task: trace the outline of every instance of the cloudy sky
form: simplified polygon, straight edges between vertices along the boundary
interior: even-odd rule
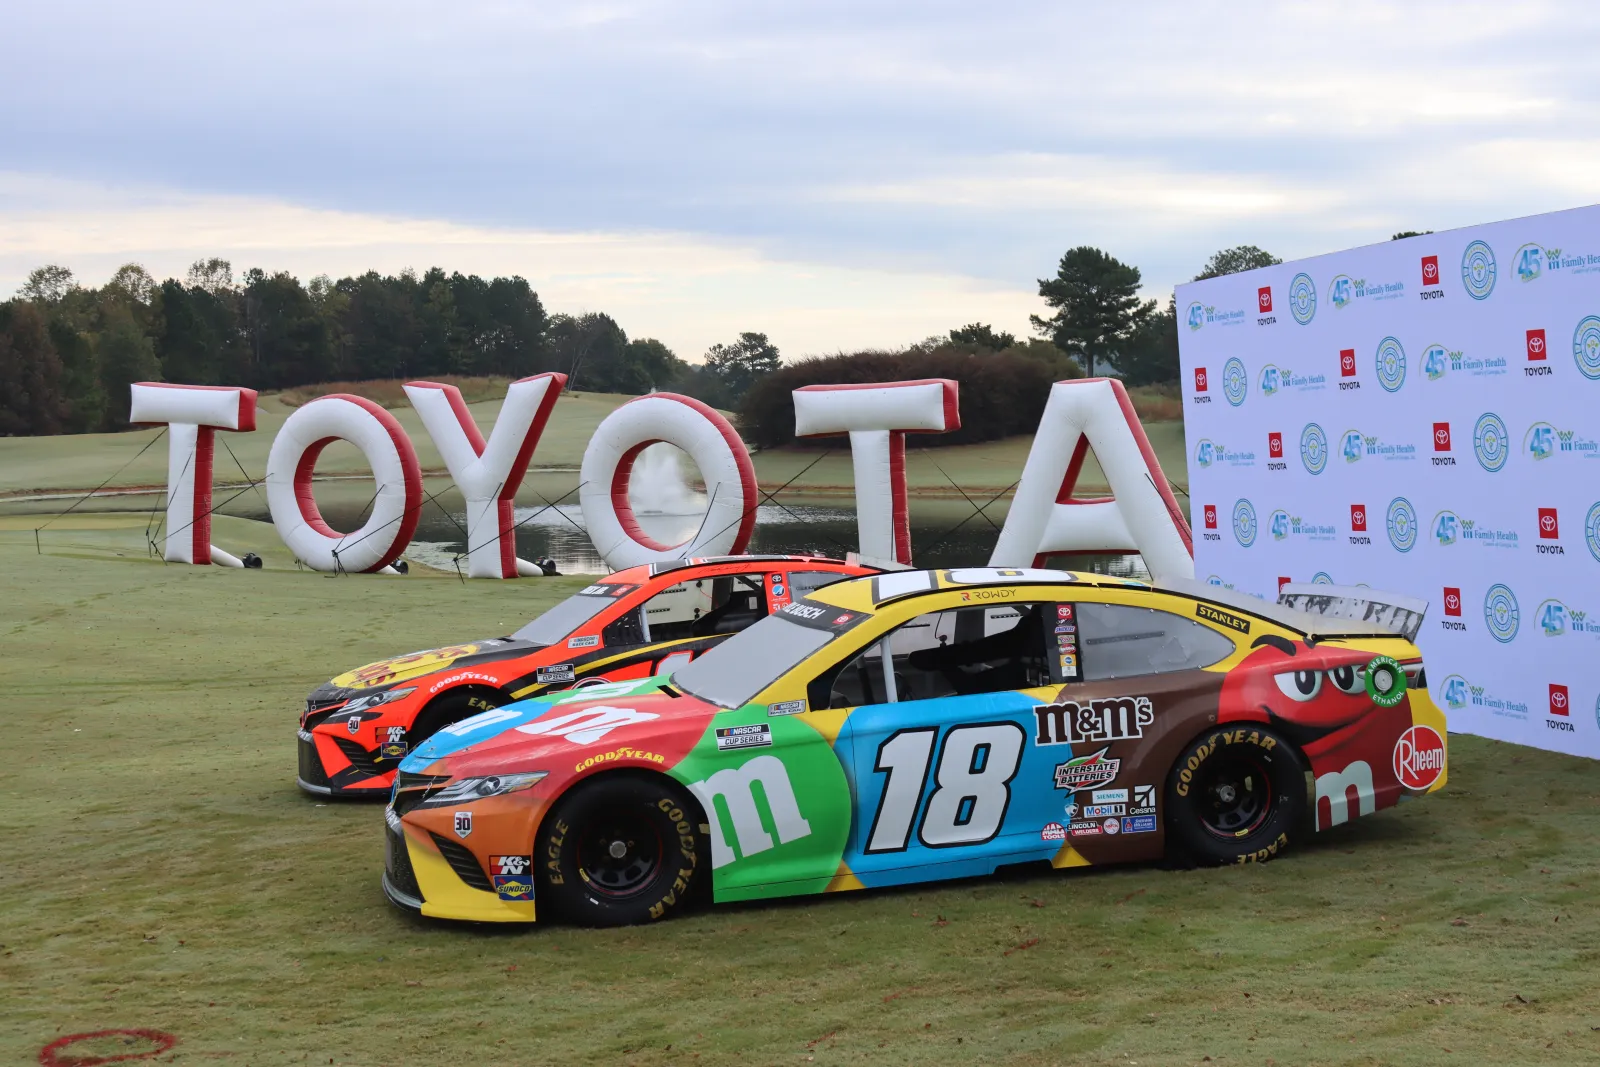
[[[1164,295],[1219,247],[1253,242],[1289,259],[1382,240],[1398,229],[1439,229],[1600,202],[1600,77],[1593,59],[1600,9],[1595,3],[1199,3],[964,2],[669,3],[303,2],[12,0],[0,12],[0,295],[14,290],[32,266],[58,261],[94,285],[130,259],[165,277],[206,255],[303,276],[430,267],[527,276],[553,311],[608,310],[632,336],[657,336],[688,358],[743,329],[767,331],[788,355],[908,342],[977,319],[1020,333],[1039,306],[1036,284],[1069,246],[1093,243],[1142,268],[1150,296]]]

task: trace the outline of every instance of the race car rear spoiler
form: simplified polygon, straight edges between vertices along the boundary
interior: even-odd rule
[[[1280,588],[1278,604],[1321,619],[1315,628],[1319,636],[1347,632],[1353,622],[1399,635],[1412,642],[1420,630],[1428,605],[1427,601],[1401,594],[1358,587],[1350,587],[1305,583],[1287,583]]]

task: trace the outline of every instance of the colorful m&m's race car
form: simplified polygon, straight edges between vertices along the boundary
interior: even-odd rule
[[[793,602],[670,674],[512,703],[437,732],[402,763],[386,818],[385,892],[393,903],[436,917],[490,922],[564,918],[600,926],[661,919],[702,898],[730,901],[877,887],[986,874],[1001,866],[1033,862],[1061,868],[1150,860],[1177,849],[1199,863],[1248,863],[1272,859],[1304,834],[1350,821],[1445,785],[1445,720],[1428,696],[1415,638],[1425,603],[1364,589],[1288,585],[1278,605],[1197,582],[1151,585],[1059,571],[982,569],[890,572],[827,586]]]
[[[413,747],[442,728],[478,713],[543,692],[643,677],[671,670],[807,592],[844,578],[877,572],[875,567],[817,556],[742,556],[661,563],[634,567],[603,578],[539,616],[513,635],[423,651],[358,668],[321,685],[309,695],[299,725],[298,785],[316,795],[388,797],[397,765]]]

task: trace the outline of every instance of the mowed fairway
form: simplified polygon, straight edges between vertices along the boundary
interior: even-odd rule
[[[257,573],[162,564],[146,558],[141,518],[71,518],[41,557],[21,522],[0,531],[0,668],[7,761],[0,833],[0,1063],[35,1063],[40,1047],[63,1035],[125,1026],[170,1031],[180,1042],[162,1063],[513,1064],[1568,1064],[1600,1061],[1600,773],[1593,762],[1455,736],[1447,792],[1341,829],[1265,867],[1193,871],[1142,869],[1030,874],[923,889],[718,909],[655,927],[599,931],[559,928],[482,929],[418,921],[386,905],[380,892],[381,812],[376,806],[316,803],[293,787],[295,713],[309,688],[339,670],[391,653],[508,631],[585,579],[470,583],[440,576],[334,578],[294,571],[280,547]],[[276,543],[222,519],[218,542]]]

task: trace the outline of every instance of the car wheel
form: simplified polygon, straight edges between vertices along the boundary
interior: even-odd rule
[[[1305,763],[1299,752],[1279,734],[1254,724],[1243,723],[1234,728],[1219,728],[1195,740],[1179,757],[1168,779],[1166,824],[1169,840],[1199,864],[1261,863],[1278,855],[1298,837],[1306,811]]]
[[[707,842],[698,829],[700,813],[677,784],[661,775],[610,774],[578,787],[545,818],[535,847],[540,880],[538,900],[551,904],[561,917],[585,926],[621,926],[655,921],[684,911],[699,890]]]
[[[445,727],[486,711],[495,709],[508,702],[504,695],[492,690],[472,689],[446,692],[433,700],[418,715],[408,732],[409,745],[413,751],[424,741]]]

